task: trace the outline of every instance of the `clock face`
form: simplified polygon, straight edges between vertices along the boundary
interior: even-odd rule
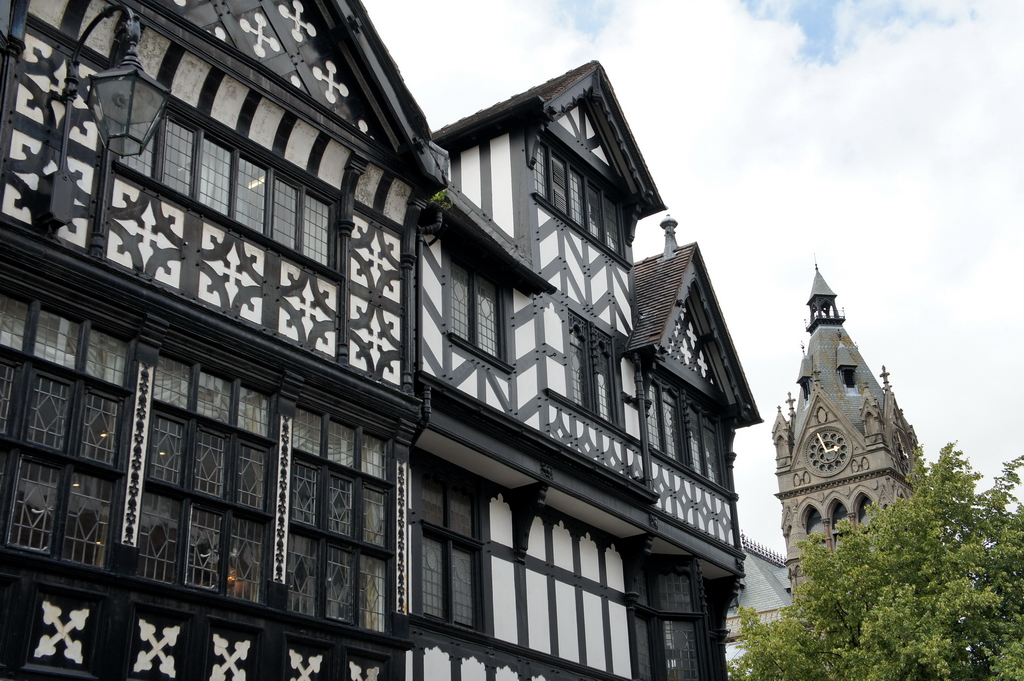
[[[828,476],[836,474],[844,468],[849,459],[849,447],[842,432],[831,429],[822,429],[813,434],[808,443],[807,448],[808,459],[811,465],[819,475]]]

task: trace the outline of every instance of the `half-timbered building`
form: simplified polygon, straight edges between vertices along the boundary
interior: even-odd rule
[[[743,567],[732,480],[732,432],[759,420],[698,249],[669,242],[664,253],[633,266],[631,248],[637,220],[664,208],[601,65],[593,62],[432,135],[358,0],[124,0],[0,1],[2,60],[0,146],[0,592],[0,674],[16,679],[498,681],[724,679],[725,613]],[[73,96],[72,55],[81,59],[82,95],[91,96],[88,76],[130,58],[171,95],[153,136],[137,155],[119,155],[103,127],[115,114]],[[134,46],[128,8],[145,28]]]

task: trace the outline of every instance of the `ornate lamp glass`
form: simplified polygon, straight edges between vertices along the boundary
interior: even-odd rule
[[[129,54],[120,65],[93,75],[87,103],[97,124],[102,143],[112,152],[122,156],[136,155],[143,150],[151,138],[163,114],[169,95],[168,90],[144,71],[138,60],[133,54]]]

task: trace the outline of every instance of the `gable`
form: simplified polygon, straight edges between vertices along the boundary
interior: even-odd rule
[[[712,345],[715,341],[714,334],[708,325],[707,318],[698,294],[693,291],[678,309],[664,344],[668,360],[694,373],[714,386],[720,386],[718,375],[720,369],[717,350]]]
[[[591,162],[597,162],[606,168],[611,169],[611,165],[604,148],[604,144],[594,124],[592,117],[580,104],[571,109],[563,116],[557,119],[557,123],[570,135],[576,143],[576,148],[584,150],[590,158]]]
[[[306,94],[370,137],[386,143],[388,138],[366,91],[365,83],[358,73],[353,57],[339,34],[339,28],[331,18],[318,12],[319,4],[309,0],[228,0],[222,3],[211,3],[204,0],[158,0],[164,7],[235,49],[245,57],[284,79],[290,86]]]

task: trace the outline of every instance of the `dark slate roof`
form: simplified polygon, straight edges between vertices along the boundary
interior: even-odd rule
[[[519,105],[532,100],[538,100],[543,103],[555,98],[584,78],[601,68],[599,62],[591,61],[537,86],[444,127],[434,133],[434,138],[439,140],[456,134],[460,131],[507,111],[514,109]]]
[[[660,343],[673,316],[673,312],[682,287],[684,274],[692,259],[697,244],[689,244],[675,248],[673,257],[667,259],[662,255],[648,258],[634,265],[634,281],[635,301],[638,318],[626,351]]]
[[[828,296],[835,297],[836,295],[827,284],[816,267],[814,280],[812,286],[812,290],[809,298],[808,303],[816,296]]]

